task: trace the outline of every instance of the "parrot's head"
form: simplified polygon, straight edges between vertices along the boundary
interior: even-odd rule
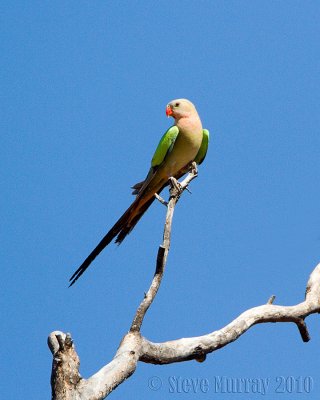
[[[172,117],[177,120],[183,117],[187,117],[187,116],[196,111],[195,107],[189,100],[185,99],[177,99],[169,102],[166,107],[166,114],[168,117]]]

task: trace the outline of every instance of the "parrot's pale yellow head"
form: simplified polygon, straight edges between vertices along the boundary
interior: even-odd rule
[[[166,107],[166,114],[168,117],[172,117],[177,120],[178,119],[189,116],[192,113],[196,112],[195,106],[189,100],[185,99],[176,99],[169,102]]]

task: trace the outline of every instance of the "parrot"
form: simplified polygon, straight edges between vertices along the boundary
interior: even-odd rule
[[[193,162],[200,165],[206,157],[209,141],[209,131],[203,128],[200,118],[196,109],[192,102],[186,99],[177,99],[169,102],[166,107],[166,116],[174,118],[174,125],[167,130],[162,137],[156,149],[151,161],[151,166],[145,180],[134,185],[132,194],[136,195],[135,200],[93,250],[74,273],[69,280],[70,284],[69,287],[73,285],[95,259],[114,238],[116,243],[120,244],[132,230],[163,189],[168,185],[171,177],[178,179],[188,172]]]

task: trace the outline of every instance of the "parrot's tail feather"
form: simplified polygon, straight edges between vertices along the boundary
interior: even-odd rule
[[[155,197],[152,197],[144,204],[126,226],[123,226],[117,237],[115,241],[115,243],[120,244],[125,238],[132,230],[153,202],[155,199]]]
[[[73,285],[85,271],[89,266],[92,262],[115,237],[120,233],[122,229],[127,223],[130,215],[136,205],[135,201],[102,239],[99,243],[84,261],[71,277],[70,280],[69,278],[70,283],[69,287]]]
[[[143,186],[143,185],[145,181],[141,181],[143,182],[139,182],[132,186],[131,189],[133,189],[132,194],[135,195],[139,194],[139,192]]]
[[[92,252],[88,256],[80,266],[71,277],[69,280],[70,284],[69,287],[73,285],[85,271],[96,257],[100,254],[107,245],[117,236],[116,243],[120,244],[124,239],[131,231],[154,200],[156,198],[154,196],[147,201],[142,206],[139,200],[141,200],[137,198],[127,210],[102,239]]]

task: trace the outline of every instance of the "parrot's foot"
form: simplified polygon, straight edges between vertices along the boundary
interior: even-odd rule
[[[155,193],[154,195],[159,202],[167,207],[168,203],[168,202],[163,199],[158,193]]]
[[[181,185],[178,180],[173,177],[170,177],[169,179],[172,189],[173,189],[179,194],[181,194],[183,190]]]
[[[195,161],[194,160],[191,164],[190,168],[190,172],[195,175],[198,175],[198,170],[197,165]]]

